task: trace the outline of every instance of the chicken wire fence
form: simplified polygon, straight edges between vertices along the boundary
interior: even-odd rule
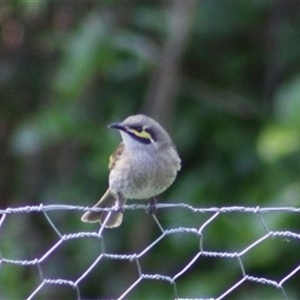
[[[57,220],[66,220],[66,215],[76,211],[76,220],[79,214],[92,208],[70,205],[49,205],[29,206],[0,210],[0,287],[8,284],[9,280],[13,280],[13,286],[17,289],[26,284],[26,278],[13,277],[12,273],[19,273],[14,268],[31,268],[28,273],[36,273],[36,279],[27,286],[27,294],[23,298],[30,299],[40,299],[42,291],[47,288],[71,288],[74,293],[73,299],[86,299],[82,292],[82,284],[90,279],[97,269],[97,276],[101,276],[109,281],[114,281],[115,272],[119,272],[119,268],[109,268],[109,273],[105,265],[107,261],[125,261],[133,265],[135,276],[133,280],[122,286],[123,290],[116,296],[113,291],[118,282],[112,283],[112,295],[103,296],[100,291],[96,291],[97,299],[133,299],[133,293],[144,282],[150,282],[154,290],[158,281],[168,285],[171,291],[170,299],[231,299],[243,285],[252,284],[248,291],[252,291],[261,286],[266,286],[276,291],[277,299],[296,299],[297,295],[289,290],[290,283],[300,278],[300,234],[292,230],[271,230],[273,223],[269,224],[269,216],[281,214],[287,218],[294,217],[299,218],[300,209],[293,207],[248,207],[240,206],[200,208],[185,204],[166,204],[162,203],[156,205],[156,211],[164,210],[172,215],[176,211],[180,214],[184,211],[197,218],[202,217],[198,227],[191,227],[181,226],[174,221],[171,226],[165,227],[155,213],[151,214],[152,222],[157,229],[157,235],[140,251],[134,251],[129,254],[111,252],[109,245],[116,229],[108,229],[96,224],[92,227],[92,231],[80,231],[73,233],[62,233],[55,217],[58,213],[64,215]],[[149,273],[143,265],[143,258],[154,250],[163,241],[178,235],[188,235],[197,238],[193,250],[188,252],[189,257],[173,268],[173,274],[159,273]],[[39,214],[55,236],[51,245],[35,245],[35,248],[40,250],[47,247],[43,253],[38,256],[35,251],[32,259],[24,259],[22,237],[18,237],[16,241],[10,241],[11,233],[5,234],[7,227],[12,227],[14,231],[29,231],[25,224],[18,222],[22,214],[26,216]],[[74,240],[88,242],[92,239],[96,240],[95,245],[96,253],[77,275],[70,280],[70,274],[66,273],[65,261],[73,258],[68,256],[58,262],[61,268],[55,278],[49,277],[44,269],[44,262],[53,265],[60,248]],[[207,241],[208,230],[220,217],[236,222],[236,226],[246,232],[247,227],[255,225],[262,233],[254,238],[244,237],[244,242],[234,250],[228,251],[217,251],[211,250],[212,246]],[[201,283],[201,276],[197,277],[197,272],[205,270],[205,265],[200,264],[206,258],[216,260],[220,267],[218,271],[225,277],[230,273],[229,269],[236,269],[237,275],[235,281],[230,282],[219,291],[213,291],[210,296]],[[261,245],[271,240],[279,240],[280,244],[271,246],[267,251],[263,251],[254,259],[264,261],[269,260],[270,256],[286,247],[286,255],[280,259],[270,260],[274,265],[272,269],[276,270],[276,265],[286,265],[286,272],[279,274],[258,275],[252,274],[251,261],[247,256]],[[192,296],[188,293],[188,289],[181,290],[179,282],[181,278],[193,272],[195,282]],[[149,205],[131,204],[123,207],[127,219],[130,210],[149,210]],[[165,254],[165,260],[173,256],[174,250],[169,245]],[[184,242],[175,250],[184,252],[187,244]],[[249,225],[246,216],[250,216],[255,220]],[[222,264],[219,260],[228,260],[229,264]],[[0,298],[5,299],[7,295],[2,294],[0,289]],[[130,239],[130,232],[122,232]],[[78,219],[81,228],[85,228],[86,224],[82,224]],[[34,231],[30,237],[35,242]],[[111,238],[105,237],[108,230]],[[104,209],[112,212],[115,208]],[[45,226],[40,222],[35,226]],[[11,248],[20,250],[11,252]],[[296,250],[291,250],[293,244]],[[84,253],[85,258],[90,254]],[[76,265],[77,261],[71,263]]]

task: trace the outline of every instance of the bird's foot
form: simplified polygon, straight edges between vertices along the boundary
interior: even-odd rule
[[[157,209],[156,207],[157,201],[153,196],[152,199],[151,197],[148,205],[147,212],[149,214],[155,214]]]
[[[124,213],[124,210],[126,209],[124,209],[122,201],[117,200],[115,204],[116,210],[117,212]]]

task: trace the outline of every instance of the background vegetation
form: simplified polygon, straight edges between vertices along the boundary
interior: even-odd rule
[[[46,204],[92,205],[106,189],[108,157],[120,140],[117,133],[107,130],[107,124],[124,119],[129,115],[142,112],[157,119],[168,129],[182,157],[183,167],[174,186],[161,196],[160,202],[187,203],[197,207],[240,206],[299,206],[300,176],[300,1],[39,1],[15,1],[0,3],[0,104],[0,184],[1,208]],[[33,259],[42,256],[58,239],[42,214],[9,215],[0,229],[1,256],[12,259]],[[177,281],[180,297],[217,297],[241,278],[240,270],[231,259],[200,259],[188,273]],[[217,219],[205,233],[204,248],[211,251],[240,251],[263,235],[264,231],[257,216],[225,215]],[[280,280],[299,264],[299,242],[273,239],[250,251],[244,262],[247,274]],[[61,278],[75,281],[101,253],[100,242],[88,238],[65,243],[41,266],[46,278]],[[139,253],[160,234],[151,217],[140,210],[127,212],[122,227],[104,232],[106,252],[111,253]],[[107,260],[96,267],[80,286],[82,298],[117,298],[137,277],[134,264]],[[143,258],[143,272],[173,276],[198,252],[198,238],[186,235],[167,238]],[[40,284],[37,267],[20,267],[2,264],[0,271],[1,299],[25,298]],[[178,210],[162,210],[156,215],[165,228],[185,226],[199,228],[209,216],[192,214]],[[81,212],[51,212],[50,217],[62,233],[98,230],[98,226],[80,223]],[[167,282],[145,281],[130,294],[130,299],[167,299],[173,297],[172,288]],[[281,299],[281,292],[271,287],[245,283],[231,295],[231,299]],[[270,230],[288,230],[300,232],[299,216],[290,214],[265,215],[265,222]],[[74,291],[65,287],[50,286],[40,292],[41,299],[71,299],[75,297]],[[290,298],[300,298],[299,273],[285,285]]]

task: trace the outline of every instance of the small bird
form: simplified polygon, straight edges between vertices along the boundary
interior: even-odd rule
[[[174,145],[170,137],[160,124],[151,118],[141,114],[130,116],[120,123],[115,123],[108,126],[108,128],[114,128],[120,131],[122,141],[114,152],[110,157],[108,167],[110,171],[109,178],[109,188],[98,202],[93,208],[109,208],[115,206],[119,208],[117,211],[104,211],[98,212],[92,211],[88,211],[80,218],[84,222],[96,222],[105,223],[105,227],[111,228],[118,227],[122,222],[123,217],[122,208],[127,199],[152,199],[163,192],[172,184],[176,177],[177,173],[181,167],[181,161]]]

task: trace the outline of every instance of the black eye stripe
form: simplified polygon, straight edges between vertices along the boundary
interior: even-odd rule
[[[132,126],[131,128],[134,130],[138,131],[139,132],[145,131],[144,130],[142,126]]]
[[[153,141],[157,141],[157,138],[153,130],[149,128],[145,128],[144,130],[148,133],[149,133]]]
[[[139,137],[136,135],[130,132],[128,132],[131,137],[136,140],[144,144],[151,144],[151,140],[146,138],[140,137]]]
[[[139,131],[137,132],[142,132],[144,129],[141,127],[137,127],[135,130]]]
[[[135,131],[140,133],[144,132],[148,133],[151,137],[151,140],[142,137],[138,137],[134,134],[129,132],[129,133],[134,139],[138,140],[143,143],[145,144],[149,144],[154,141],[157,141],[156,135],[155,135],[154,131],[150,128],[140,125],[136,125],[134,126],[130,126],[131,129]]]

